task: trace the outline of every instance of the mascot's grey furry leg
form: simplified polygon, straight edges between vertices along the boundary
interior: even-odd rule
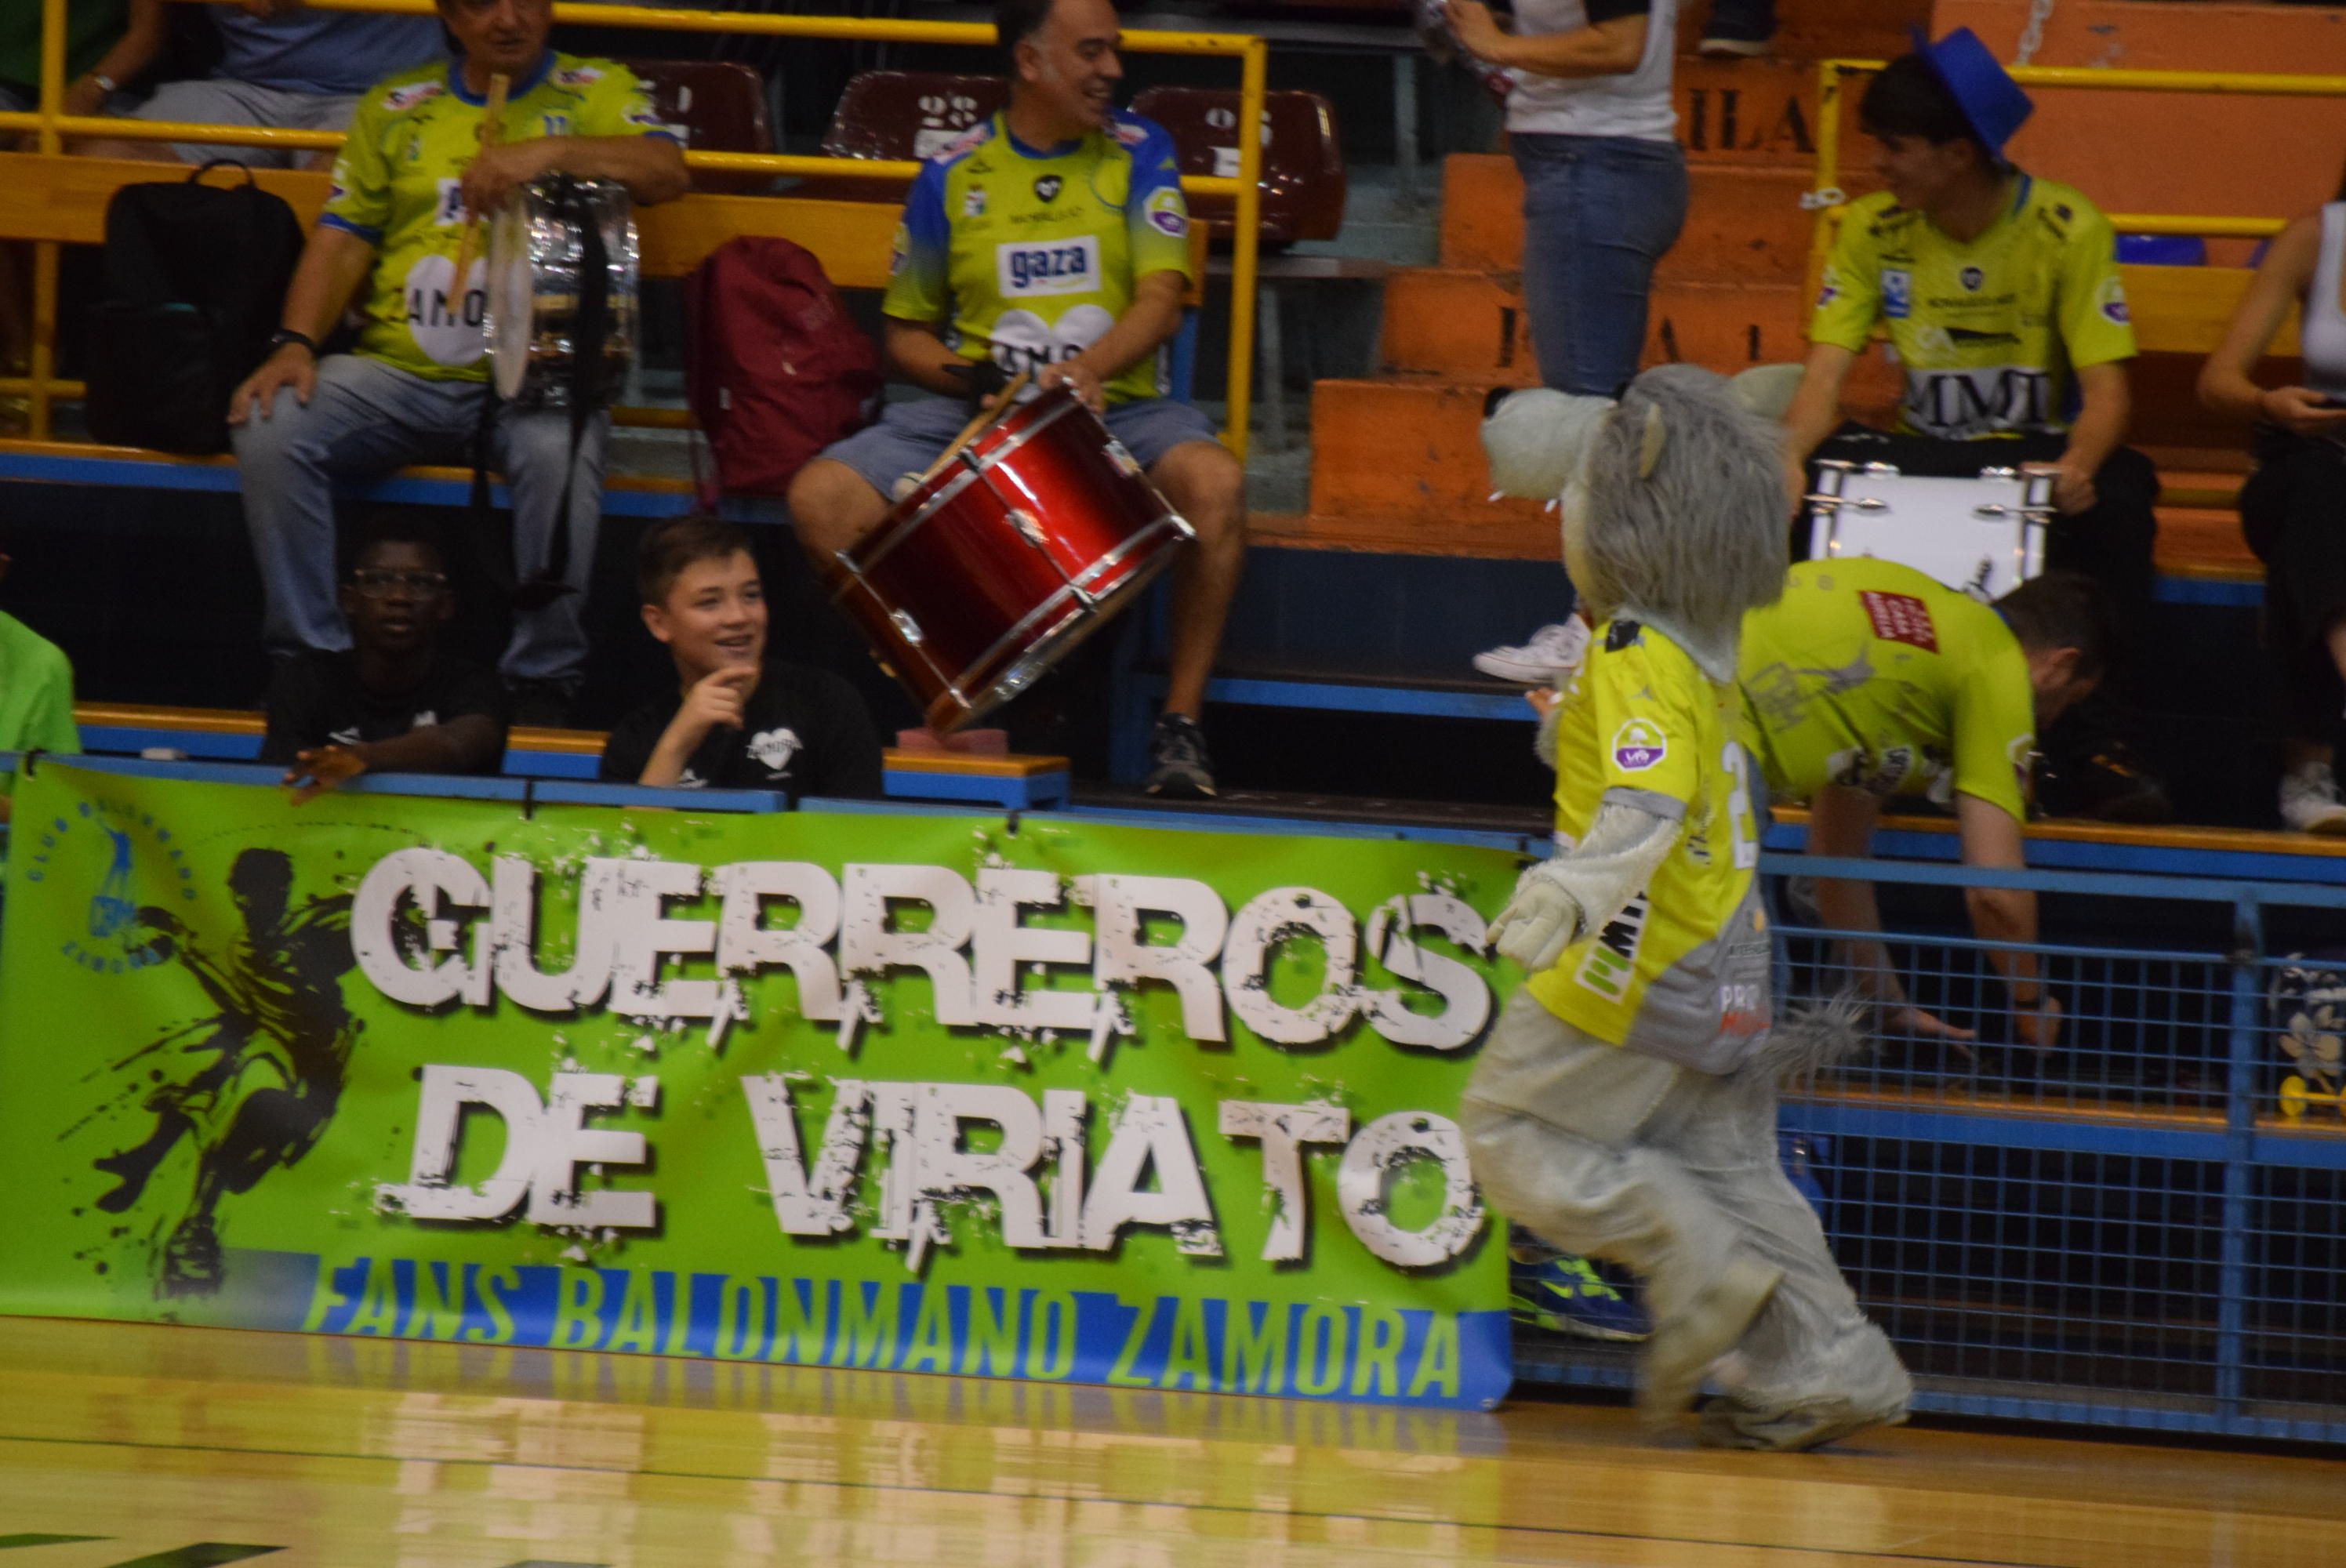
[[[1835,1265],[1813,1212],[1780,1170],[1774,1132],[1779,1078],[1816,1067],[1859,1038],[1851,1013],[1832,1009],[1778,1024],[1757,1052],[1738,1062],[1687,1064],[1601,1042],[1552,1013],[1526,990],[1513,997],[1469,1084],[1460,1115],[1476,1179],[1500,1209],[1558,1247],[1621,1263],[1644,1278],[1656,1327],[1641,1373],[1640,1403],[1655,1422],[1675,1419],[1709,1373],[1728,1390],[1705,1410],[1699,1436],[1719,1445],[1799,1449],[1904,1416],[1912,1385],[1885,1336],[1864,1317]],[[1781,592],[1783,535],[1771,436],[1726,406],[1715,377],[1674,366],[1633,382],[1634,411],[1546,392],[1510,398],[1485,428],[1494,475],[1564,494],[1566,563],[1598,620],[1626,616],[1664,633],[1717,680],[1731,679],[1741,613]],[[1608,799],[1576,845],[1526,872],[1492,933],[1500,950],[1535,972],[1553,965],[1567,944],[1608,926],[1676,845],[1680,823]]]

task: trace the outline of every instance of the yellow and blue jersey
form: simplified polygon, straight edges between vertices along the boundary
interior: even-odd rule
[[[476,154],[485,100],[464,90],[459,64],[447,62],[411,70],[376,85],[363,97],[332,171],[331,191],[319,223],[354,234],[378,248],[358,351],[422,378],[444,381],[484,381],[485,244],[475,242],[465,286],[458,290],[453,270],[465,219],[457,193],[464,171]],[[502,141],[515,142],[546,137],[659,137],[682,144],[682,133],[660,121],[642,84],[628,69],[609,60],[579,58],[549,51],[535,73],[512,86],[499,122]]]
[[[1013,373],[1069,360],[1100,339],[1133,302],[1138,279],[1161,271],[1190,277],[1188,220],[1173,143],[1160,127],[1119,110],[1109,127],[1050,149],[1030,148],[1011,135],[1001,113],[972,128],[924,165],[906,199],[882,309],[892,318],[943,329],[947,346],[970,361],[991,357]],[[1106,384],[1110,402],[1159,396],[1165,391],[1163,354],[1135,365]]]
[[[1566,846],[1584,839],[1605,802],[1623,804],[1679,824],[1675,841],[1644,889],[1607,926],[1566,948],[1555,966],[1529,977],[1526,987],[1548,1011],[1596,1039],[1716,1072],[1730,1066],[1764,1035],[1771,1022],[1766,927],[1755,889],[1760,835],[1749,787],[1748,759],[1737,738],[1739,700],[1732,685],[1710,679],[1681,647],[1652,628],[1619,618],[1596,627],[1588,658],[1562,697],[1556,726],[1556,831]]]
[[[2028,774],[2035,744],[2034,694],[2025,651],[1997,610],[1907,566],[1873,558],[1803,563],[1792,568],[1780,601],[1746,616],[1741,631],[1739,683],[1749,711],[1749,737],[1773,798],[1805,802],[1829,784],[1861,789],[1882,799],[1923,797],[1948,806],[1956,793],[1972,795],[2025,821]]]
[[[1949,237],[1919,210],[1900,207],[1886,191],[1853,201],[1841,220],[1810,325],[1810,340],[1862,353],[1877,323],[1884,327],[1905,372],[1900,429],[1952,441],[2061,432],[2075,414],[2076,369],[2132,358],[2137,351],[2116,260],[2115,232],[2107,219],[2073,187],[2022,174],[2015,181],[2012,204],[1987,230],[1966,243]]]

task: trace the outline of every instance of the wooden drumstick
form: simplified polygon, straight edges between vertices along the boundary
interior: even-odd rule
[[[480,149],[484,151],[497,145],[501,137],[501,119],[509,91],[509,77],[501,72],[492,76],[485,100],[484,114],[477,132]],[[454,265],[453,287],[456,297],[458,317],[462,317],[466,276],[475,243],[480,217],[468,211],[460,237]]]
[[[1013,402],[1031,378],[1031,372],[1022,371],[1006,383],[1001,392],[970,421],[956,436],[947,449],[919,478],[917,484],[924,484],[945,468],[992,419],[997,412]]]

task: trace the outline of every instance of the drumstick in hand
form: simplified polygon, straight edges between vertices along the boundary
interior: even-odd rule
[[[485,150],[498,144],[501,135],[500,122],[509,91],[509,77],[501,72],[492,76],[485,99],[484,115],[477,132],[480,149]],[[453,288],[457,302],[457,314],[462,317],[466,277],[476,239],[480,217],[468,211],[461,234],[454,264]]]
[[[1011,404],[1031,378],[1031,372],[1022,371],[1005,385],[1001,392],[967,423],[941,456],[920,476],[919,484],[924,484],[945,468],[996,412]]]

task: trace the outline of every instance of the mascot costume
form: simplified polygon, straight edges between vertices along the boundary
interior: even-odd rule
[[[1655,1327],[1641,1367],[1639,1405],[1657,1428],[1676,1423],[1708,1376],[1724,1390],[1702,1410],[1698,1437],[1717,1446],[1801,1449],[1905,1416],[1912,1384],[1886,1337],[1862,1313],[1834,1263],[1815,1213],[1779,1166],[1775,1126],[1778,1081],[1822,1067],[1862,1044],[1858,1004],[1847,998],[1780,1023],[1771,1012],[1771,941],[1756,880],[1760,821],[1739,736],[1736,645],[1743,614],[1779,598],[1788,565],[1778,433],[1753,406],[1783,388],[1780,373],[1729,382],[1690,366],[1648,370],[1613,401],[1540,391],[1511,396],[1485,423],[1494,481],[1511,493],[1562,497],[1564,561],[1596,627],[1587,657],[1542,730],[1556,768],[1557,855],[1526,871],[1488,938],[1530,976],[1508,1003],[1466,1090],[1461,1114],[1475,1177],[1498,1208],[1555,1247],[1617,1262],[1642,1278]]]

